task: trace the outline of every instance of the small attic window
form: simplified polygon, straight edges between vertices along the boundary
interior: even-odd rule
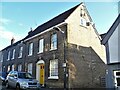
[[[85,28],[86,26],[86,19],[81,17],[80,20],[80,25],[84,26]]]

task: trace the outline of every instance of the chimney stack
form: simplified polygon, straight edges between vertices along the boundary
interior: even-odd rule
[[[11,45],[14,44],[15,40],[13,36],[11,40]]]
[[[28,31],[28,34],[31,34],[33,30],[31,26],[29,33]]]

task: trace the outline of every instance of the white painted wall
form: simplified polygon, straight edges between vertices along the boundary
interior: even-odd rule
[[[120,55],[118,55],[118,43],[119,41],[120,43],[120,39],[118,42],[118,36],[118,32],[120,28],[120,23],[116,29],[115,29],[114,33],[113,33],[108,41],[109,47],[110,63],[115,63],[120,62],[120,59],[119,61],[118,56],[120,57]]]

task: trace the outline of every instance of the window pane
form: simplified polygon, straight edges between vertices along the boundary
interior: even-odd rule
[[[33,43],[30,43],[29,46],[29,54],[27,55],[32,55],[33,51]]]
[[[52,49],[57,49],[57,34],[53,34],[51,37],[51,49],[54,50]]]
[[[44,44],[44,39],[40,39],[42,40],[39,40],[39,53],[42,53],[43,52]]]
[[[18,71],[22,71],[22,65],[18,65]]]
[[[55,60],[51,60],[50,63],[50,76],[58,76],[58,60],[57,59]]]
[[[15,48],[13,51],[12,59],[16,58],[15,57]]]
[[[10,50],[8,53],[8,58],[6,59],[10,60]]]
[[[19,56],[20,59],[22,57],[23,47],[20,47]]]
[[[85,19],[81,17],[80,21],[80,25],[85,26],[86,26],[86,19]]]
[[[28,72],[32,74],[32,63],[31,63],[29,64],[28,65]]]
[[[14,71],[14,65],[12,65],[12,71]]]

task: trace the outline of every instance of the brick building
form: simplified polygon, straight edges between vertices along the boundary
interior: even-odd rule
[[[97,32],[92,20],[84,4],[80,2],[80,4],[74,7],[59,15],[45,23],[39,26],[34,30],[31,30],[26,37],[19,41],[15,43],[13,43],[13,39],[11,45],[5,48],[1,51],[3,56],[2,70],[5,71],[15,70],[22,71],[26,71],[31,73],[38,80],[39,80],[40,84],[45,85],[52,88],[61,88],[65,87],[70,88],[99,88],[105,86],[101,82],[101,77],[102,79],[105,75],[106,68],[105,64],[106,58],[105,52],[105,48],[101,43],[101,38]]]

